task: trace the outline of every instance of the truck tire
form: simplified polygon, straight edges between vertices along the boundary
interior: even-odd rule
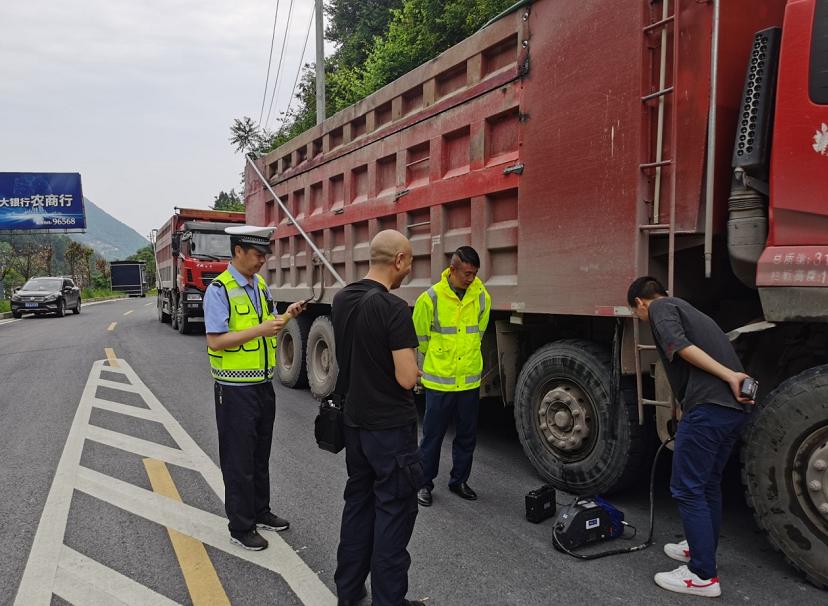
[[[277,350],[276,371],[280,382],[287,387],[294,388],[307,387],[306,356],[307,339],[312,319],[303,315],[301,315],[289,321],[279,333],[277,341]]]
[[[754,419],[745,433],[742,451],[742,476],[748,504],[753,510],[757,524],[768,536],[770,543],[784,555],[788,562],[803,573],[810,582],[819,587],[828,587],[828,443],[828,365],[809,369],[783,382],[760,403]]]
[[[177,308],[176,317],[176,322],[177,328],[180,334],[189,334],[194,331],[191,323],[190,323],[186,314],[185,301],[184,297],[181,297]]]
[[[611,386],[610,354],[596,343],[580,340],[562,340],[541,347],[527,361],[521,370],[516,386],[514,415],[519,438],[526,454],[538,472],[556,488],[578,495],[598,495],[620,490],[635,480],[646,456],[644,428],[638,425],[637,402],[629,390],[619,393],[622,403],[614,411],[610,402]]]
[[[170,314],[164,311],[163,304],[165,299],[159,294],[157,297],[157,304],[158,320],[162,323],[170,323],[171,319]]]
[[[336,384],[338,368],[335,352],[334,332],[332,324],[328,316],[319,316],[313,322],[309,330],[307,341],[306,365],[308,382],[311,392],[317,399],[321,399],[331,394]]]

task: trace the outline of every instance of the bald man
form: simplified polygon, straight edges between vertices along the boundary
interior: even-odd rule
[[[409,308],[403,300],[388,291],[398,288],[412,267],[411,243],[399,232],[386,229],[371,241],[369,270],[364,279],[348,285],[334,297],[332,311],[339,375],[335,392],[344,398],[346,464],[348,473],[335,578],[339,606],[352,606],[360,603],[366,595],[365,580],[371,572],[372,602],[373,606],[422,606],[423,602],[406,600],[410,559],[407,549],[418,511],[416,493],[424,481],[422,464],[417,442],[417,415],[412,390],[419,377],[415,350],[418,344]]]

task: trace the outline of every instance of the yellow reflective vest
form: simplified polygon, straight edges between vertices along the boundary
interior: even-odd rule
[[[272,380],[276,359],[276,337],[258,337],[235,348],[219,350],[208,349],[212,375],[216,380],[233,383],[256,383]],[[220,283],[224,288],[229,302],[229,332],[238,332],[258,325],[267,320],[275,320],[274,315],[268,310],[268,302],[265,294],[267,287],[263,277],[256,275],[260,300],[261,318],[247,293],[235,280],[228,269],[214,279],[210,288],[220,288],[214,282]]]
[[[413,319],[419,342],[419,349],[424,355],[422,384],[427,388],[439,391],[463,391],[480,387],[483,364],[481,349],[482,338],[488,324],[491,307],[491,299],[481,280],[476,278],[467,290],[462,301],[457,296],[448,283],[449,269],[443,272],[441,280],[419,296],[414,306]]]

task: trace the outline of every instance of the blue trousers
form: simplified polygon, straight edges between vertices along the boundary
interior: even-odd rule
[[[479,388],[456,392],[443,392],[429,389],[425,389],[426,401],[426,409],[422,429],[423,435],[420,447],[422,453],[425,484],[430,490],[434,488],[433,480],[438,474],[442,442],[450,422],[454,421],[456,434],[452,446],[453,466],[450,475],[449,485],[457,485],[468,481],[471,471],[476,441],[479,406]]]
[[[717,577],[716,554],[720,530],[722,510],[721,483],[722,473],[734,446],[750,416],[741,411],[714,404],[701,404],[692,409],[681,420],[677,429],[671,481],[671,494],[677,502],[691,556],[688,568],[702,579]]]
[[[219,442],[219,457],[225,488],[225,509],[229,522],[228,526],[232,535],[240,535],[256,528],[256,520],[270,510],[270,493],[269,464],[275,414],[275,393],[271,381],[249,385],[232,385],[214,384],[215,408]]]
[[[417,428],[415,422],[409,426],[379,431],[371,431],[345,426],[346,463],[348,474],[344,495],[345,499],[337,558],[337,567],[334,578],[339,600],[354,600],[360,594],[368,573],[371,572],[372,603],[376,606],[402,606],[408,587],[408,571],[411,560],[406,547],[412,534],[418,510],[416,492],[422,484],[422,465],[417,443]]]

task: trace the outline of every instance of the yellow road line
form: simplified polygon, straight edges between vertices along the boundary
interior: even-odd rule
[[[107,330],[109,331],[113,331],[115,328],[117,324],[117,322],[112,322],[109,326]]]
[[[112,348],[105,348],[105,353],[109,362],[109,366],[115,368],[120,368],[114,351]]]
[[[130,310],[126,312],[123,315],[125,316],[130,314],[133,313],[134,310]]]
[[[167,529],[172,545],[177,557],[194,606],[206,606],[231,605],[226,594],[204,546],[200,541],[167,527]],[[154,492],[180,502],[181,498],[164,462],[146,457],[143,461]]]

